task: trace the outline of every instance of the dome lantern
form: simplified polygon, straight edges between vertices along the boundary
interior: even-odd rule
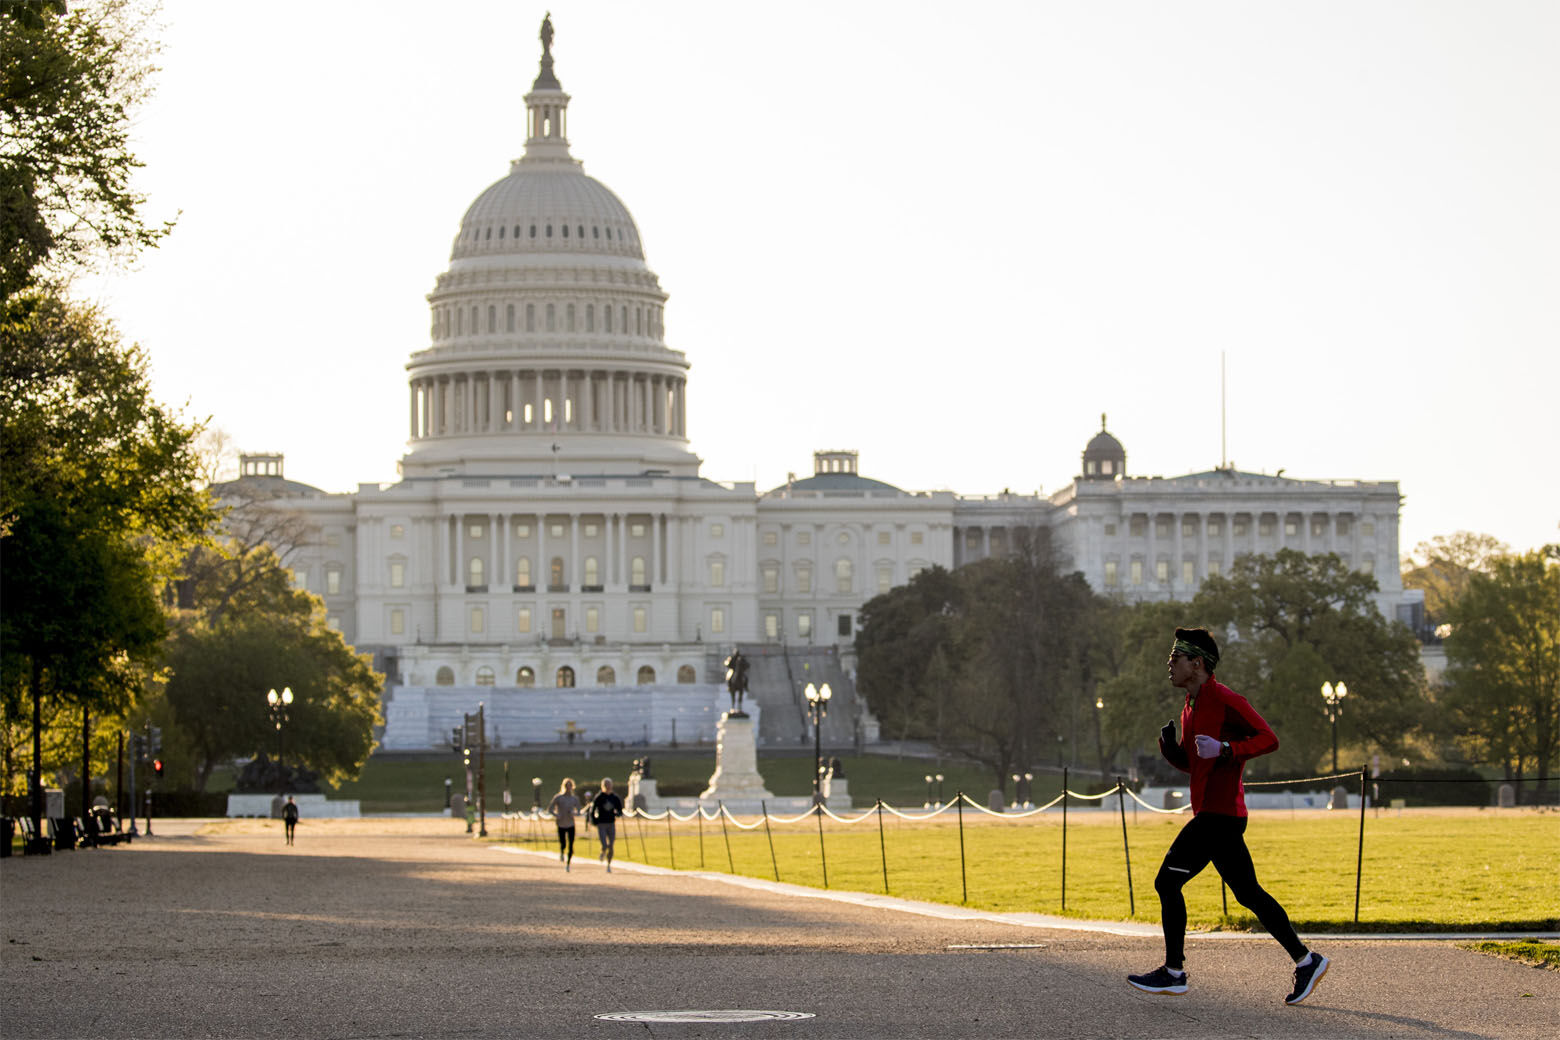
[[[1088,443],[1082,455],[1083,465],[1083,480],[1112,480],[1125,475],[1125,451],[1121,443],[1106,430],[1106,413],[1101,413],[1101,429]]]
[[[554,34],[549,12],[542,22],[540,37],[543,45],[539,71],[530,91],[525,97],[528,113],[528,134],[523,162],[571,162],[566,134],[566,119],[569,96],[563,90],[554,72],[551,45]]]

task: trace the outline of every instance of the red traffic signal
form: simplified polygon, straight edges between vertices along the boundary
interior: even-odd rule
[[[157,777],[162,778],[164,771],[164,764],[161,759],[156,759],[153,763],[154,771]]]

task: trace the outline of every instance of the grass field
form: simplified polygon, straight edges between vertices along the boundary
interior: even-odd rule
[[[1023,820],[994,820],[966,810],[962,835],[965,868],[961,876],[960,826],[950,813],[929,821],[905,821],[885,812],[881,839],[875,812],[850,825],[824,818],[821,850],[817,817],[747,830],[718,822],[628,820],[619,827],[619,855],[665,867],[718,870],[818,887],[832,888],[884,892],[900,897],[1007,912],[1028,911],[1088,918],[1158,922],[1159,910],[1152,878],[1184,818],[1127,812],[1132,892],[1129,898],[1121,820],[1114,813],[1070,812],[1068,821],[1065,908],[1062,890],[1062,821],[1058,810]],[[1543,811],[1413,810],[1367,814],[1358,926],[1354,924],[1355,870],[1360,838],[1358,814],[1255,812],[1247,837],[1262,884],[1280,900],[1300,931],[1553,930],[1560,927],[1555,864],[1560,862],[1560,815]],[[1184,889],[1193,928],[1259,929],[1255,919],[1231,899],[1224,915],[1221,884],[1211,867]],[[554,832],[545,822],[534,828],[524,822],[511,825],[511,839],[550,841]],[[501,835],[502,822],[489,819],[490,837]]]

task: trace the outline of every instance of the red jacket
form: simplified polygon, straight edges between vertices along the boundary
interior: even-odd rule
[[[1275,733],[1246,699],[1210,676],[1194,698],[1188,692],[1180,721],[1180,743],[1174,747],[1166,747],[1161,738],[1161,751],[1165,758],[1191,777],[1191,803],[1194,814],[1204,811],[1240,817],[1246,816],[1242,778],[1245,760],[1275,751],[1279,743]],[[1194,739],[1200,733],[1229,744],[1229,752],[1208,760],[1197,756]]]

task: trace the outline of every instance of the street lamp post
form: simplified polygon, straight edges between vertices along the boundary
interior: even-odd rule
[[[1102,698],[1096,697],[1095,710],[1097,752],[1100,765],[1101,779],[1104,780],[1107,770],[1103,751],[1102,728],[1102,715],[1104,706]]]
[[[939,773],[935,778],[937,782],[937,804],[940,808],[944,803],[944,795],[943,791],[944,775]]]
[[[822,803],[821,779],[822,775],[821,748],[821,720],[826,717],[828,703],[832,695],[832,689],[827,682],[818,687],[809,682],[804,689],[808,713],[814,731],[815,755],[815,765],[813,781],[813,801],[815,806]]]
[[[1332,771],[1336,773],[1338,768],[1337,720],[1341,713],[1341,702],[1347,694],[1347,689],[1345,683],[1341,681],[1335,685],[1325,681],[1321,688],[1321,694],[1327,706],[1328,717],[1331,724],[1332,736]]]
[[[932,804],[932,786],[935,778],[932,775],[928,774],[924,776],[927,786],[926,798],[923,807],[924,808],[930,809]]]
[[[288,710],[295,699],[290,687],[284,687],[280,694],[273,688],[268,691],[266,698],[271,719],[277,732],[278,742],[277,768],[279,798],[286,793],[286,779],[283,765],[284,743],[283,725],[288,721]]]

